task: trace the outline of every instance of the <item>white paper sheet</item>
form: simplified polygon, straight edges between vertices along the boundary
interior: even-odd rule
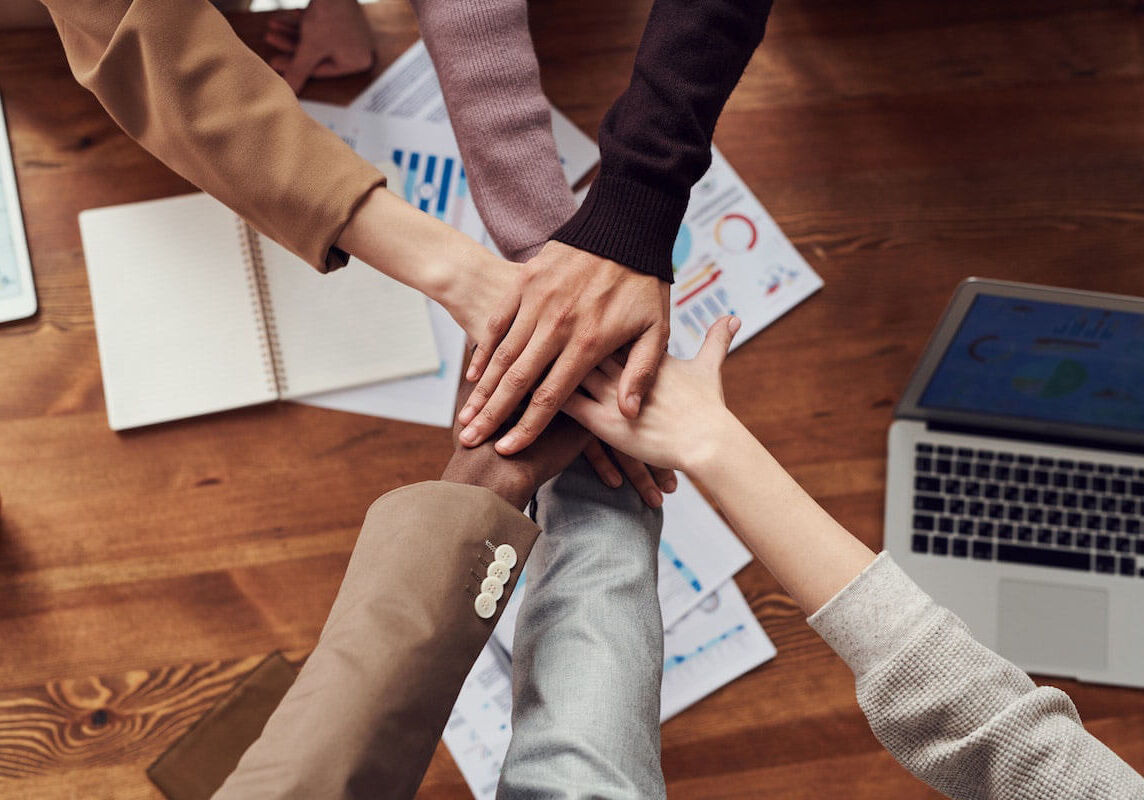
[[[660,542],[657,588],[665,629],[675,625],[717,587],[723,584],[751,560],[751,554],[685,475],[678,473],[678,490],[665,496],[663,529]],[[516,619],[527,588],[528,563],[525,567],[494,631],[497,642],[511,655]]]
[[[733,350],[823,286],[822,280],[805,261],[719,151],[712,146],[712,166],[692,189],[689,205],[675,243],[672,258],[676,279],[671,291],[671,334],[668,351],[677,358],[692,358],[698,349],[710,324],[730,312],[742,319],[742,328],[731,345]]]
[[[448,123],[448,116],[441,91],[433,65],[423,41],[418,40],[373,82],[349,107],[353,110],[433,123]],[[574,186],[599,160],[599,152],[594,142],[551,105],[553,133],[567,181]]]
[[[699,700],[775,656],[776,650],[751,610],[734,580],[728,580],[717,591],[703,599],[701,603],[665,633],[665,656],[661,700],[661,720],[666,721]]]
[[[774,657],[777,652],[754,615],[734,580],[728,580],[665,634],[664,670],[661,691],[661,721],[666,721],[704,697]],[[477,800],[493,800],[497,784],[511,738],[511,670],[494,641],[484,648],[463,686],[442,738]]]

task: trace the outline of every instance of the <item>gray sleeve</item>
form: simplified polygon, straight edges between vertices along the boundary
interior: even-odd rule
[[[908,578],[885,552],[809,619],[810,624],[850,666],[855,675],[858,702],[878,739],[909,772],[952,798],[1025,798],[1031,800],[1144,798],[1144,778],[1085,730],[1068,695],[1053,687],[1037,687],[1022,670],[976,641],[960,618],[938,605]]]

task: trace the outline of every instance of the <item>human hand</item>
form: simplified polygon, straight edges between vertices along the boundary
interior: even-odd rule
[[[584,448],[592,437],[580,425],[566,415],[560,414],[545,430],[532,447],[521,453],[506,457],[497,454],[491,442],[472,448],[461,445],[457,438],[461,426],[455,423],[453,431],[454,452],[442,475],[441,480],[485,487],[499,495],[516,508],[523,509],[538,487],[567,467]],[[474,386],[473,382],[463,381],[458,392],[458,403],[462,403],[468,397]]]
[[[326,78],[353,74],[369,70],[373,65],[374,47],[369,27],[358,0],[311,0],[308,7],[299,15],[271,17],[263,40],[281,52],[270,60],[270,65],[283,76],[296,95],[311,77]]]
[[[573,394],[565,404],[563,410],[608,444],[650,464],[685,471],[709,456],[708,450],[720,439],[714,434],[725,424],[739,425],[725,406],[720,370],[732,339],[741,326],[739,318],[723,317],[710,327],[699,353],[689,362],[666,356],[639,416],[634,421],[619,413],[615,403],[623,368],[612,358],[607,359],[587,376],[582,385],[589,395]]]
[[[669,286],[664,281],[553,240],[535,257],[525,264],[519,278],[520,302],[507,333],[495,348],[479,345],[466,377],[480,381],[457,418],[465,426],[460,439],[466,446],[475,446],[493,434],[531,388],[533,394],[527,409],[515,426],[496,443],[496,450],[506,456],[529,447],[592,368],[625,345],[633,345],[617,383],[617,410],[630,419],[638,416],[641,402],[653,382],[667,342],[669,327]],[[536,386],[550,364],[547,376]]]
[[[654,467],[617,450],[606,449],[599,439],[592,437],[584,449],[584,455],[604,484],[612,488],[618,488],[623,484],[623,478],[618,470],[622,470],[647,505],[652,508],[659,508],[663,503],[663,494],[674,492],[679,484],[673,470]]]

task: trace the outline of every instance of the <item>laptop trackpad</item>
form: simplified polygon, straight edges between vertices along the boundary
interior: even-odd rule
[[[1098,670],[1107,668],[1108,652],[1108,594],[1105,590],[1001,579],[999,590],[998,650],[1004,656],[1021,666],[1058,667],[1064,670]]]

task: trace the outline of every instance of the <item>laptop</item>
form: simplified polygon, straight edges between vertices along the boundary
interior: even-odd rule
[[[889,433],[884,545],[901,567],[938,602],[960,615],[979,641],[1031,672],[1120,685],[1144,685],[1144,299],[971,278],[958,286],[899,403]]]

